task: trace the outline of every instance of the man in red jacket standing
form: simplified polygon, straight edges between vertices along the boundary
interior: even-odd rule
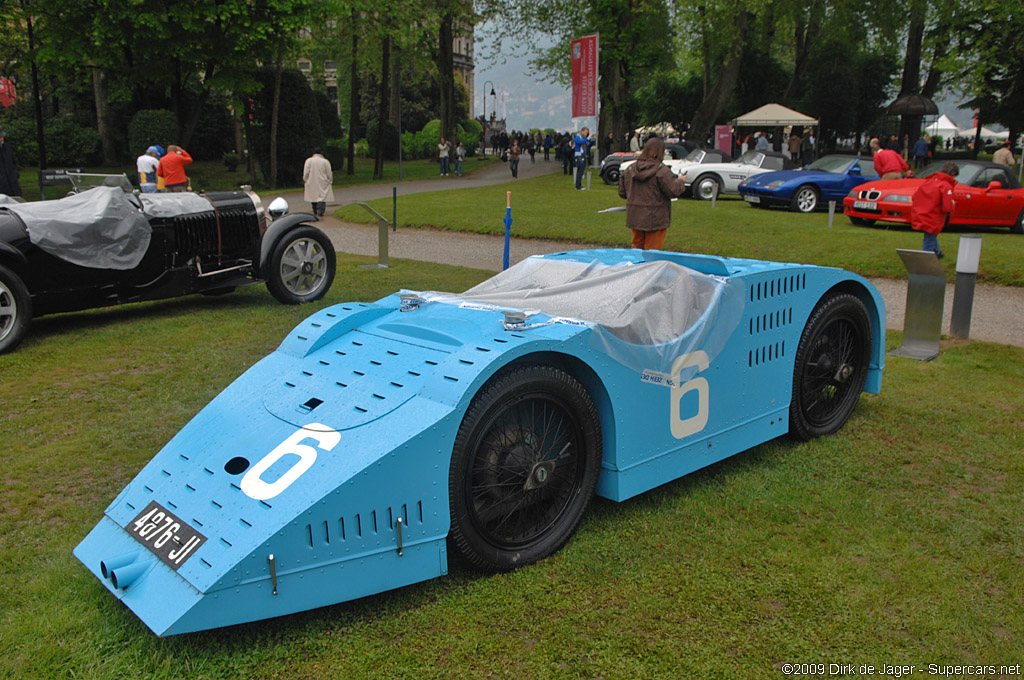
[[[912,196],[911,224],[913,229],[924,232],[922,250],[934,252],[941,259],[944,255],[939,246],[937,237],[948,222],[950,214],[954,206],[953,193],[959,171],[958,166],[952,162],[946,162],[940,171],[929,176]]]
[[[193,159],[184,149],[176,145],[169,145],[166,153],[160,160],[157,172],[157,177],[163,177],[166,191],[171,192],[185,192],[188,182],[184,166],[192,163]]]
[[[882,149],[877,138],[873,138],[870,143],[872,151],[874,155],[873,162],[876,173],[882,180],[897,179],[901,179],[904,173],[908,173],[910,169],[907,163],[899,153],[891,149]]]

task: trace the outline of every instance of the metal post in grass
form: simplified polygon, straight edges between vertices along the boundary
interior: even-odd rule
[[[366,203],[358,202],[356,204],[361,206],[377,218],[378,222],[378,263],[370,265],[359,265],[360,268],[378,269],[389,268],[388,255],[388,221],[378,212]]]
[[[901,356],[923,361],[930,361],[939,355],[946,281],[944,272],[935,253],[927,251],[896,249],[908,272],[903,341],[900,347],[889,352],[890,355]]]
[[[397,187],[393,187],[393,208],[392,231],[394,231],[397,229]]]
[[[510,236],[512,220],[511,211],[511,191],[507,191],[507,199],[506,214],[504,219],[505,229],[505,235],[503,261],[503,271],[509,268],[510,243]]]
[[[829,201],[829,208],[828,210],[829,214],[828,223],[829,229],[833,227],[834,218],[836,209],[836,201]]]
[[[956,271],[956,278],[952,308],[950,333],[952,337],[963,339],[969,338],[976,279],[979,265],[982,240],[980,235],[960,235]]]

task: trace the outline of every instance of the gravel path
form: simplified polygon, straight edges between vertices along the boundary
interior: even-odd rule
[[[397,231],[388,231],[389,257],[433,262],[494,271],[501,270],[504,242],[503,237],[423,229],[404,228]],[[970,335],[972,339],[1024,347],[1024,289],[980,284],[976,288]],[[373,256],[378,254],[378,227],[344,222],[328,215],[317,224],[326,232],[340,252]],[[500,164],[462,178],[451,176],[444,178],[403,182],[397,185],[402,195],[454,188],[485,186],[509,181],[511,177],[506,165]],[[902,330],[904,321],[906,294],[906,280],[870,279],[885,299],[888,329]],[[513,238],[510,247],[510,262],[514,263],[532,255],[586,248],[586,244]],[[392,184],[335,189],[336,206],[392,196]],[[537,163],[520,162],[520,178],[561,172],[561,167],[552,160],[546,163],[538,157]],[[946,292],[943,331],[948,336],[954,287],[950,282]],[[284,194],[295,210],[305,207],[301,193]],[[595,173],[592,181],[600,182]],[[571,179],[564,177],[567,187]]]

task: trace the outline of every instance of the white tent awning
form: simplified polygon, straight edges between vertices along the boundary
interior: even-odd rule
[[[943,114],[936,121],[925,127],[926,133],[930,135],[938,135],[944,137],[950,137],[955,136],[960,132],[956,125],[947,115]]]
[[[732,125],[739,127],[766,127],[789,126],[803,126],[808,127],[818,125],[819,121],[811,117],[775,103],[771,103],[760,107],[731,121]]]

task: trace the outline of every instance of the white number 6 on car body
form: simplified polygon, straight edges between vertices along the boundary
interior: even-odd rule
[[[671,390],[670,405],[670,422],[671,432],[674,438],[681,439],[703,430],[707,424],[709,416],[709,383],[704,377],[695,377],[680,385],[680,374],[686,368],[697,367],[698,371],[706,370],[709,366],[709,357],[703,350],[678,356],[673,363],[671,371],[671,378],[674,385]],[[695,415],[684,420],[680,416],[680,405],[683,395],[695,390],[698,394],[698,409]]]
[[[323,451],[331,451],[339,442],[342,436],[336,431],[319,424],[311,424],[296,431],[252,467],[241,480],[241,489],[246,495],[256,500],[268,500],[279,495],[311,467],[317,458],[317,450],[312,446],[300,443],[306,439],[314,439]],[[265,482],[261,477],[272,465],[287,454],[294,454],[300,458],[288,470],[272,483]]]

